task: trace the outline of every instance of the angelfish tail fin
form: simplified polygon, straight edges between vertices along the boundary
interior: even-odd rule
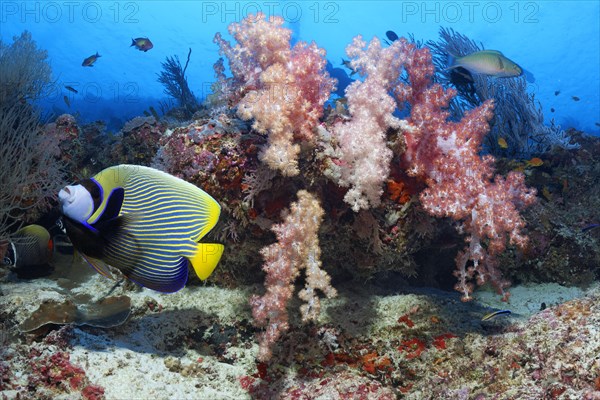
[[[202,280],[206,280],[212,273],[216,267],[221,257],[224,250],[224,245],[212,243],[198,243],[197,250],[194,256],[189,259],[198,277]]]

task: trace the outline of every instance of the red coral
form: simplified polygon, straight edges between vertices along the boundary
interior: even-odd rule
[[[42,358],[41,360],[31,361],[31,366],[34,372],[30,377],[30,383],[41,383],[47,386],[54,387],[65,387],[65,381],[69,383],[68,388],[77,389],[85,376],[85,372],[80,368],[71,364],[69,353],[65,352],[57,352],[48,357]]]
[[[104,388],[97,386],[93,385],[89,385],[82,389],[82,396],[87,400],[99,400],[104,399]]]
[[[29,376],[29,386],[35,386],[42,385],[67,392],[68,393],[74,390],[83,390],[82,395],[89,400],[95,400],[103,398],[104,391],[101,387],[88,385],[88,381],[84,370],[70,362],[70,356],[68,352],[58,352],[42,358],[33,359],[29,362],[33,373]]]
[[[321,361],[320,365],[324,367],[329,367],[335,365],[335,355],[331,352],[326,355],[324,360],[322,361]]]
[[[433,345],[439,350],[446,349],[446,344],[445,340],[448,339],[452,338],[456,338],[456,336],[451,333],[446,333],[435,337],[433,341]]]
[[[413,359],[419,357],[423,351],[425,351],[426,347],[426,343],[424,341],[417,338],[410,339],[412,340],[403,341],[401,345],[398,350],[402,352],[406,352],[406,359]]]
[[[414,322],[410,319],[408,314],[405,314],[398,319],[398,323],[404,323],[410,328],[412,328],[414,326]]]
[[[255,378],[251,376],[244,375],[239,378],[240,386],[251,394],[255,392],[259,386],[259,381]]]

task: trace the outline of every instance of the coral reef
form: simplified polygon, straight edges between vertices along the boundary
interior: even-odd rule
[[[528,226],[528,234],[531,244],[519,261],[520,266],[505,268],[506,276],[512,280],[542,282],[555,282],[565,285],[587,285],[600,277],[600,231],[582,231],[585,227],[597,222],[600,194],[597,182],[600,175],[600,139],[592,137],[577,140],[581,145],[580,149],[557,151],[546,154],[542,167],[525,169],[526,181],[528,185],[537,189],[539,194],[539,200],[536,205],[525,211],[523,216]],[[499,160],[497,169],[520,169],[520,165],[509,160]],[[508,266],[512,265],[503,257],[501,262]]]
[[[127,122],[119,133],[121,140],[116,143],[112,149],[113,164],[121,163],[143,165],[148,166],[152,163],[153,159],[159,148],[161,139],[167,127],[163,122],[157,120],[154,116],[148,117],[137,117]]]
[[[420,76],[419,71],[426,71],[431,59],[427,51],[421,60],[415,59],[415,63],[408,68],[412,87],[402,87],[402,95],[411,105],[410,127],[406,136],[407,148],[404,156],[408,164],[408,173],[425,181],[428,187],[420,194],[421,203],[428,212],[438,217],[449,216],[456,220],[464,221],[462,229],[468,234],[468,246],[457,255],[457,270],[455,274],[459,280],[455,288],[462,293],[464,300],[469,300],[474,286],[468,282],[476,278],[479,284],[491,282],[505,299],[509,295],[505,290],[509,283],[502,279],[497,267],[496,256],[505,250],[507,241],[521,248],[526,248],[527,239],[522,231],[525,225],[518,211],[534,202],[536,191],[525,186],[523,173],[512,171],[505,177],[494,176],[493,157],[479,155],[483,138],[489,130],[488,122],[492,115],[492,102],[488,101],[481,106],[469,112],[457,123],[447,121],[449,113],[444,110],[455,93],[451,90],[444,91],[440,85],[430,85],[431,70]],[[419,69],[418,62],[425,64]],[[470,260],[473,266],[467,266]]]
[[[161,137],[159,142],[160,146],[153,160],[153,165],[201,187],[219,200],[229,211],[239,208],[243,198],[242,189],[242,182],[247,171],[255,168],[257,162],[256,157],[258,149],[255,143],[263,143],[261,139],[247,134],[247,129],[238,127],[225,113],[214,118],[197,120],[188,125],[179,127],[165,132]]]
[[[354,212],[379,208],[395,212],[388,225],[393,238],[402,228],[392,227],[406,210],[409,194],[417,195],[424,210],[434,216],[448,216],[458,221],[469,245],[456,256],[458,283],[455,288],[463,294],[463,300],[472,300],[473,282],[493,284],[504,299],[508,299],[507,284],[497,266],[497,256],[505,250],[507,242],[522,249],[527,243],[519,210],[533,203],[536,191],[526,188],[522,174],[514,171],[503,177],[494,175],[492,156],[478,155],[492,115],[492,101],[487,102],[468,113],[458,122],[449,121],[448,104],[456,93],[432,82],[434,68],[428,48],[419,49],[402,38],[384,49],[376,37],[368,45],[358,36],[347,49],[350,64],[364,78],[347,87],[348,113],[337,118],[328,115],[331,126],[318,124],[325,96],[330,93],[331,80],[324,71],[323,53],[314,45],[298,44],[290,48],[290,31],[281,27],[283,20],[259,14],[230,25],[229,31],[238,43],[234,47],[217,33],[214,40],[228,59],[233,78],[224,77],[222,60],[216,66],[221,94],[243,119],[253,119],[252,129],[267,137],[267,145],[259,154],[259,160],[288,179],[283,181],[290,189],[284,192],[286,198],[299,189],[305,188],[323,198],[324,203],[338,201],[327,187],[329,179],[341,187],[337,191]],[[283,297],[266,295],[271,304],[259,303],[277,322],[273,326],[285,329],[286,310],[291,272],[284,267],[279,278],[267,273],[267,293],[282,293],[281,287],[287,288]],[[362,213],[353,218],[357,230],[367,231],[375,252],[381,252],[380,223],[373,215]],[[267,175],[258,169],[244,181],[255,185],[271,188],[270,193],[282,193],[271,183],[264,185],[257,177]],[[408,105],[411,112],[406,120],[395,117],[394,111]],[[267,332],[266,344],[280,335],[278,328]],[[381,204],[385,183],[388,188],[391,203]],[[309,218],[299,221],[301,232],[313,224]],[[243,224],[265,213],[253,207],[253,216]],[[341,214],[347,206],[327,204]],[[293,248],[302,249],[308,244],[292,241]],[[266,359],[270,353],[261,347],[261,358]],[[312,71],[310,79],[296,71]],[[299,98],[296,94],[304,95],[303,105],[296,104]],[[251,202],[256,197],[252,189]],[[283,85],[286,91],[276,90]]]
[[[369,45],[358,37],[347,49],[351,64],[364,77],[347,88],[348,106],[328,112],[327,123],[319,124],[324,102],[334,83],[324,70],[324,53],[314,45],[290,44],[290,31],[282,27],[280,19],[256,15],[229,27],[237,43],[233,46],[216,34],[215,41],[229,61],[233,77],[226,78],[218,67],[222,97],[245,119],[253,118],[252,128],[238,123],[232,115],[224,113],[171,129],[153,117],[139,117],[127,123],[110,148],[110,156],[101,158],[116,163],[126,162],[158,166],[203,188],[220,200],[224,210],[220,239],[234,242],[252,237],[248,245],[258,247],[270,239],[269,231],[298,190],[307,189],[319,198],[325,212],[321,230],[325,233],[320,246],[357,256],[352,263],[332,262],[331,273],[336,276],[340,267],[352,276],[371,275],[381,269],[396,269],[408,274],[415,272],[414,256],[437,240],[431,221],[423,212],[436,216],[448,216],[457,221],[469,244],[457,259],[458,288],[468,300],[473,287],[469,280],[494,283],[502,294],[507,284],[496,267],[496,256],[503,252],[507,242],[524,248],[523,223],[517,211],[532,203],[534,195],[524,186],[520,172],[509,172],[506,177],[494,176],[491,157],[478,155],[491,115],[491,103],[486,103],[457,122],[447,121],[449,115],[444,109],[455,93],[432,84],[433,68],[428,50],[399,39],[385,50],[376,38]],[[77,130],[64,116],[55,126],[66,131]],[[408,119],[400,119],[393,114],[406,105],[411,110]],[[357,240],[362,241],[367,251],[353,251]],[[236,258],[225,254],[224,265]],[[257,104],[272,104],[272,108],[256,108]],[[259,44],[266,41],[273,44],[267,48]],[[269,169],[279,171],[283,175],[271,174]],[[275,86],[285,86],[286,91],[276,90]],[[469,163],[456,161],[467,156]],[[281,154],[273,159],[265,154]],[[69,150],[68,156],[79,153]]]
[[[466,94],[440,86],[429,49],[401,38],[384,47],[378,39],[355,38],[346,50],[358,78],[346,88],[346,98],[324,106],[336,83],[327,73],[325,53],[316,44],[294,43],[281,18],[257,15],[230,26],[234,45],[217,34],[215,40],[233,75],[226,78],[223,59],[215,64],[218,91],[209,101],[213,108],[196,112],[183,124],[150,111],[127,122],[118,134],[108,134],[101,122],[80,126],[74,116],[65,114],[41,128],[31,119],[32,136],[23,142],[30,148],[41,139],[48,159],[32,158],[29,168],[40,162],[66,167],[69,181],[84,178],[112,164],[129,163],[155,166],[203,188],[222,204],[221,220],[212,235],[226,244],[223,259],[207,284],[192,277],[183,291],[165,296],[131,284],[114,284],[79,262],[55,260],[56,273],[26,282],[7,269],[0,274],[0,389],[5,396],[19,398],[123,398],[132,395],[147,398],[495,398],[599,398],[600,390],[599,344],[594,334],[600,315],[597,284],[583,298],[566,302],[556,285],[542,287],[534,298],[508,297],[508,281],[588,284],[600,274],[600,229],[581,231],[597,221],[600,141],[575,132],[565,133],[582,147],[549,150],[537,164],[483,155],[484,142],[500,128],[501,101],[478,101],[454,119],[451,103]],[[29,186],[11,201],[7,220],[32,218],[27,208],[51,190],[22,177]],[[1,127],[19,127],[34,114],[29,105],[17,109],[20,121],[3,119]],[[172,85],[185,81],[185,69],[176,58],[169,59]],[[491,284],[510,305],[489,301],[485,289],[475,293],[475,285]],[[482,322],[482,315],[507,306],[514,314]],[[460,294],[417,288],[421,284],[450,290],[454,284]]]
[[[499,320],[484,323],[479,320],[486,311],[474,303],[461,303],[456,296],[434,294],[380,295],[377,288],[367,286],[361,291],[354,285],[338,285],[339,298],[323,300],[316,325],[302,323],[294,312],[289,314],[290,329],[279,341],[268,364],[254,361],[258,351],[256,331],[248,321],[253,317],[247,303],[252,296],[249,292],[193,286],[175,294],[165,295],[121,287],[116,290],[131,296],[133,312],[128,323],[117,328],[103,329],[85,327],[54,330],[38,343],[16,330],[29,308],[32,312],[39,304],[40,295],[54,286],[40,278],[36,284],[3,281],[0,309],[3,321],[3,345],[0,358],[0,383],[5,394],[24,397],[89,396],[124,397],[129,393],[159,397],[301,398],[319,393],[332,398],[373,395],[378,398],[455,398],[493,396],[548,398],[594,398],[600,391],[600,366],[593,360],[599,350],[597,341],[588,340],[600,315],[597,290],[585,298],[560,305],[554,305],[563,295],[553,298],[554,288],[542,288],[543,297],[525,300],[516,291],[513,305],[548,303],[548,308],[529,319]],[[93,274],[91,280],[82,282],[77,290],[84,293],[104,293],[110,284],[101,275]],[[327,244],[320,240],[323,251],[339,248],[340,242]],[[50,361],[64,368],[60,371],[50,366]],[[152,383],[145,382],[143,376],[153,376]],[[370,282],[383,284],[384,278]]]
[[[111,154],[111,149],[118,144],[114,135],[105,133],[105,125],[99,121],[81,126],[73,115],[63,114],[56,118],[54,122],[50,122],[44,125],[43,134],[47,141],[47,151],[63,164],[67,180],[71,182],[86,178],[117,161]]]
[[[460,302],[458,295],[432,291],[395,294],[370,286],[340,285],[338,298],[323,300],[317,324],[306,324],[291,314],[289,333],[282,338],[269,363],[257,361],[256,329],[250,324],[249,291],[202,287],[190,287],[169,295],[145,291],[129,291],[134,312],[125,325],[109,329],[86,327],[63,327],[35,340],[18,333],[13,325],[36,300],[39,293],[51,288],[54,282],[39,280],[26,291],[19,282],[3,282],[5,296],[0,297],[0,308],[5,325],[5,341],[0,349],[0,390],[9,397],[83,397],[89,392],[115,399],[130,396],[151,397],[263,399],[268,398],[294,399],[311,397],[317,393],[328,398],[364,397],[417,399],[428,398],[479,398],[592,399],[600,395],[600,366],[597,359],[600,344],[594,334],[600,315],[598,286],[578,299],[567,300],[566,291],[555,286],[514,290],[514,306],[523,314],[485,322],[480,318],[489,310],[480,304]],[[77,290],[97,291],[107,284],[103,277],[94,275]],[[542,301],[548,305],[543,311],[538,310]]]

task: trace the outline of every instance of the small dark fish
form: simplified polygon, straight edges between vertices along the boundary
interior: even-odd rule
[[[460,67],[450,70],[450,81],[457,89],[473,94],[475,93],[474,80],[471,73],[468,70]]]
[[[342,58],[342,62],[341,64],[343,65],[351,71],[350,76],[354,75],[357,71],[351,66],[351,62]]]
[[[135,46],[138,50],[146,52],[151,49],[153,48],[153,43],[147,38],[135,38],[137,39],[132,39],[132,42],[130,46],[130,47]]]
[[[70,106],[70,101],[67,95],[64,95],[63,99],[66,105],[70,108],[71,104]]]
[[[72,87],[70,86],[64,86],[65,88],[66,89],[74,93],[78,93],[78,91]]]
[[[386,37],[392,42],[397,40],[399,39],[398,35],[393,31],[389,30],[386,33]]]
[[[83,61],[82,66],[87,67],[92,67],[95,62],[97,61],[97,59],[101,57],[98,53],[97,51],[96,54],[86,58]]]
[[[345,89],[355,80],[348,76],[348,74],[345,69],[333,67],[332,61],[327,60],[326,69],[330,76],[337,80],[337,84],[335,94],[340,97],[345,97]]]
[[[540,306],[540,311],[542,311],[546,309],[547,307],[546,303],[544,302],[542,302]]]
[[[491,313],[485,315],[482,319],[482,321],[487,321],[492,319],[498,316],[503,315],[510,315],[512,312],[509,310],[498,310]]]
[[[549,110],[553,113],[556,111],[554,110],[556,109],[552,108]]]
[[[561,93],[559,90],[558,90],[554,92],[554,95],[557,96]]]
[[[572,99],[577,102],[578,101],[580,101],[580,98],[576,96],[572,96]]]
[[[150,106],[149,109],[150,112],[154,118],[158,121],[160,120],[159,116],[157,112],[153,106]]]
[[[599,127],[600,127],[600,122],[596,122],[595,125]]]
[[[595,223],[597,224],[592,224],[585,227],[580,231],[585,232],[586,232],[597,227],[600,227],[600,223]]]

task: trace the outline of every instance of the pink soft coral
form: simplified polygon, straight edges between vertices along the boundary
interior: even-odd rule
[[[462,228],[467,235],[468,247],[457,256],[457,270],[454,274],[460,279],[455,288],[461,292],[465,301],[470,300],[473,287],[469,280],[476,279],[479,284],[491,282],[506,300],[509,294],[505,292],[508,282],[502,279],[496,265],[495,256],[504,251],[507,242],[522,248],[527,244],[527,237],[521,232],[525,225],[519,214],[519,209],[535,202],[535,190],[525,187],[523,173],[510,172],[506,178],[494,175],[494,159],[491,155],[480,156],[482,140],[489,130],[488,122],[492,117],[493,103],[489,101],[469,112],[458,122],[448,121],[449,113],[445,111],[455,92],[451,89],[445,90],[438,84],[431,85],[431,57],[428,50],[423,50],[407,67],[411,85],[400,85],[396,90],[399,100],[409,102],[411,106],[409,128],[405,130],[407,149],[403,157],[409,166],[408,173],[424,180],[428,186],[420,195],[422,205],[432,215],[452,218],[463,222]],[[467,267],[470,260],[473,266]]]
[[[297,141],[312,141],[313,131],[323,113],[323,105],[327,100],[334,86],[334,81],[325,70],[326,63],[325,52],[314,44],[299,42],[292,48],[290,43],[291,31],[282,27],[283,17],[272,17],[267,20],[261,12],[257,16],[250,15],[240,23],[234,23],[229,26],[229,31],[239,44],[233,46],[222,38],[220,34],[215,35],[215,41],[220,47],[221,53],[227,57],[234,77],[228,81],[221,74],[221,86],[231,101],[238,106],[238,115],[245,120],[254,119],[253,129],[268,135],[268,145],[261,154],[261,160],[271,168],[279,170],[283,175],[292,176],[299,174],[297,157],[301,148]]]
[[[354,211],[379,206],[384,183],[388,177],[393,153],[387,146],[386,132],[388,128],[399,128],[405,125],[405,121],[401,120],[393,115],[397,105],[396,100],[389,93],[400,83],[402,68],[410,61],[416,48],[403,39],[393,42],[391,46],[384,48],[376,37],[368,44],[359,36],[345,49],[351,60],[352,67],[365,77],[364,81],[355,81],[346,90],[349,111],[352,117],[348,122],[339,123],[334,127],[333,134],[339,144],[340,168],[341,178],[339,184],[350,187],[344,198]]]
[[[300,298],[306,302],[301,308],[302,315],[304,320],[314,319],[319,315],[320,303],[316,290],[320,290],[328,297],[335,297],[337,292],[330,284],[330,277],[321,267],[318,232],[324,213],[317,199],[307,191],[301,190],[298,194],[298,201],[292,204],[291,208],[283,223],[275,225],[271,228],[276,235],[278,242],[266,247],[262,251],[265,261],[263,269],[267,274],[265,285],[267,290],[263,297],[253,296],[251,302],[253,316],[257,324],[266,327],[266,331],[260,337],[259,359],[264,361],[271,357],[271,345],[277,341],[281,334],[289,329],[287,311],[286,307],[294,292],[294,287],[293,283],[298,276],[301,269],[306,269],[306,287],[299,293]]]

